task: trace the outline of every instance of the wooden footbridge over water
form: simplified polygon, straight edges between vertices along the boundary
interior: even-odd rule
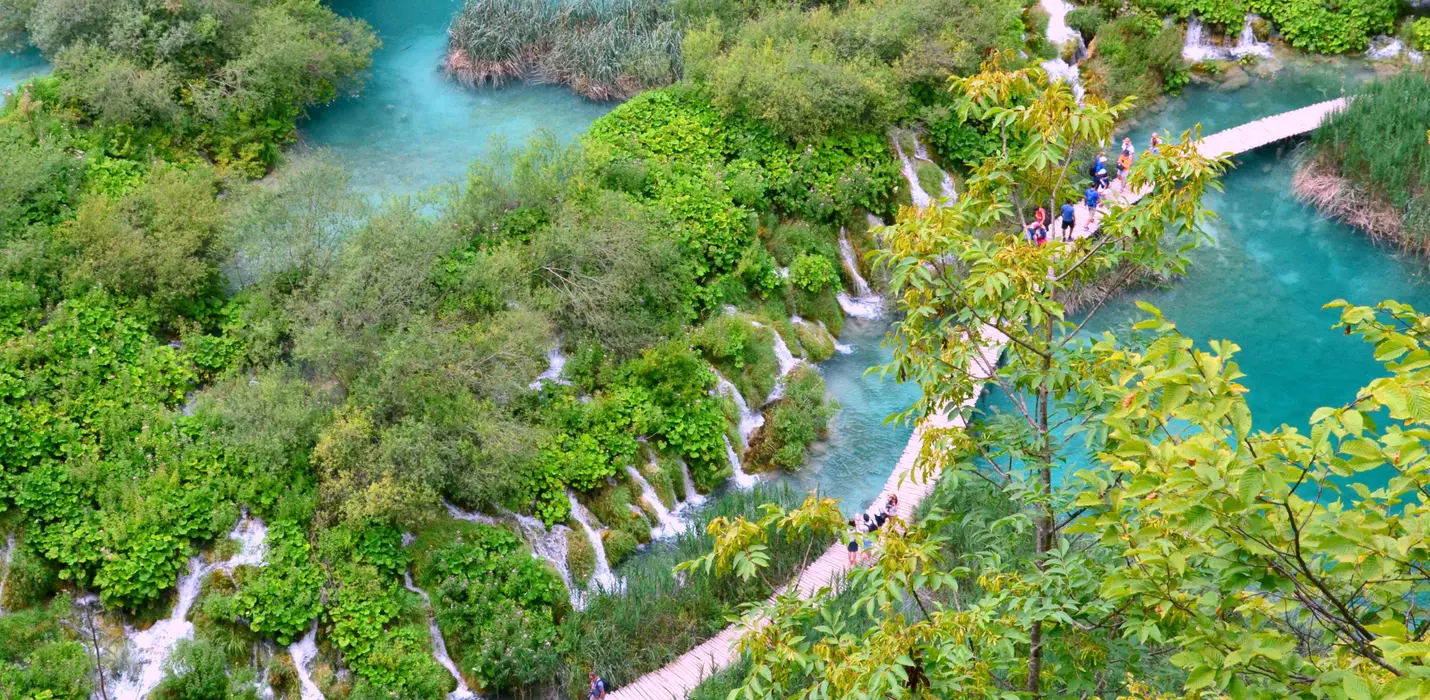
[[[765,619],[754,619],[730,626],[662,668],[608,694],[614,700],[684,700],[703,680],[738,660],[733,646],[745,633],[766,623]],[[1202,156],[1213,157],[1241,154],[1269,144],[1308,133],[1316,128],[1328,114],[1344,108],[1346,98],[1339,98],[1251,122],[1205,137],[1198,147]],[[891,494],[898,494],[900,515],[906,520],[912,518],[916,507],[935,489],[937,474],[923,481],[913,478],[912,471],[923,448],[926,430],[966,427],[964,419],[957,415],[951,419],[941,415],[929,418],[917,427],[875,503],[883,504]],[[835,543],[787,585],[804,598],[816,596],[842,579],[847,574],[847,550],[843,544]],[[974,362],[970,374],[985,383],[995,371],[1005,340],[996,330],[984,328],[985,349]],[[1079,204],[1076,237],[1086,237],[1096,230],[1096,215]],[[1141,193],[1114,190],[1107,198],[1118,204],[1131,205],[1141,198]],[[971,407],[981,392],[981,383],[972,398],[960,408]]]

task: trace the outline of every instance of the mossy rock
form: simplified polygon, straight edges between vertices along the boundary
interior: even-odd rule
[[[630,556],[639,546],[639,542],[628,533],[618,530],[608,532],[603,541],[606,552],[607,561],[613,568]]]
[[[1268,41],[1271,36],[1271,31],[1272,27],[1270,21],[1260,17],[1253,17],[1251,21],[1251,27],[1255,38],[1259,41]]]
[[[678,465],[671,461],[658,458],[654,461],[648,462],[640,470],[643,475],[655,491],[657,497],[667,509],[673,509],[677,504],[678,500],[677,493],[683,489],[683,483],[679,484],[680,488],[676,488],[678,481],[684,478],[678,473]]]
[[[794,329],[807,360],[814,363],[820,363],[832,357],[835,352],[836,339],[823,327],[817,324],[805,322],[794,324]]]
[[[799,291],[794,292],[795,305],[797,314],[805,319],[824,323],[829,332],[836,337],[841,334],[845,319],[842,308],[840,307],[834,290],[830,289],[816,294]]]
[[[588,581],[595,571],[595,554],[590,541],[583,530],[572,529],[567,532],[567,565],[572,581]]]

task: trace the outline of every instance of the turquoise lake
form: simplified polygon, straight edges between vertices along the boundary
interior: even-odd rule
[[[1206,205],[1218,215],[1207,226],[1213,240],[1193,252],[1190,274],[1163,288],[1141,289],[1109,304],[1089,326],[1091,332],[1122,329],[1146,316],[1133,304],[1138,300],[1153,304],[1203,349],[1210,340],[1231,340],[1242,348],[1237,355],[1255,427],[1268,430],[1284,423],[1306,430],[1310,414],[1318,407],[1341,405],[1353,400],[1358,389],[1384,372],[1364,342],[1331,329],[1339,313],[1321,307],[1336,298],[1367,306],[1392,298],[1430,311],[1430,279],[1425,258],[1375,244],[1359,231],[1330,219],[1295,199],[1290,190],[1297,143],[1283,143],[1238,156],[1223,180],[1224,192],[1207,194]],[[1145,117],[1131,135],[1141,149],[1153,127],[1176,134],[1200,121],[1206,134],[1259,118],[1339,96],[1341,81],[1356,82],[1362,75],[1321,72],[1259,82],[1234,93],[1192,88],[1161,112]],[[984,407],[1008,408],[1006,396],[989,395]],[[1370,475],[1371,486],[1384,478]]]
[[[340,13],[365,20],[378,31],[384,46],[374,54],[371,74],[360,94],[311,111],[309,120],[300,126],[303,144],[328,150],[352,170],[355,187],[372,194],[406,194],[462,179],[471,163],[487,152],[494,137],[515,145],[523,144],[538,129],[547,129],[565,142],[574,138],[617,103],[592,103],[559,86],[508,85],[497,89],[470,89],[448,80],[441,70],[450,19],[461,8],[460,0],[334,0],[330,5]]]

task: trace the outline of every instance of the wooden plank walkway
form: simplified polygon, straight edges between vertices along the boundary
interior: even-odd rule
[[[614,700],[684,700],[703,680],[735,662],[734,646],[745,633],[768,622],[762,618],[731,625],[669,664],[607,695]],[[1206,158],[1238,154],[1314,130],[1325,116],[1346,106],[1344,97],[1247,123],[1206,137],[1198,148]],[[907,521],[936,486],[938,475],[935,471],[927,480],[914,479],[913,470],[924,445],[925,434],[928,429],[966,428],[963,416],[934,415],[917,426],[871,510],[882,505],[890,494],[899,494],[899,515]],[[803,598],[809,598],[838,583],[848,571],[846,545],[836,542],[790,582]],[[993,328],[983,328],[984,346],[970,373],[981,381],[992,377],[1007,340]],[[1083,238],[1095,233],[1097,221],[1084,205],[1078,204],[1074,237]],[[1139,200],[1146,192],[1129,193],[1116,182],[1104,195],[1104,200],[1129,206]],[[978,384],[972,397],[960,407],[970,408],[982,393],[983,383]],[[1057,238],[1058,223],[1054,214],[1049,237]]]

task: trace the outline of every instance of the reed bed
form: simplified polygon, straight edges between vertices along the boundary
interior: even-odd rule
[[[1292,183],[1297,196],[1379,239],[1392,241],[1406,249],[1430,253],[1430,201],[1426,201],[1430,177],[1430,76],[1413,70],[1365,85],[1344,110],[1330,115],[1313,135]]]
[[[468,0],[450,27],[445,69],[449,75],[469,86],[499,86],[510,80],[566,85],[587,98],[597,100],[625,99],[641,91],[675,82],[682,74],[681,33],[668,0]]]

